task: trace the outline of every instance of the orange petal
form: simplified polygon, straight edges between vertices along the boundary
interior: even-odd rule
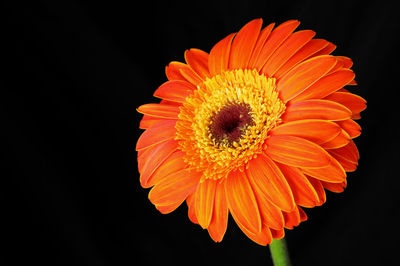
[[[186,198],[186,202],[188,207],[188,216],[191,222],[195,224],[199,224],[195,213],[195,208],[194,203],[195,205],[194,197],[195,193],[193,193]]]
[[[342,157],[352,162],[357,163],[359,159],[359,153],[357,148],[353,140],[352,140],[345,146],[337,149],[333,149],[328,152],[333,153]]]
[[[249,231],[255,234],[261,231],[261,219],[260,214],[254,194],[247,177],[244,172],[239,171],[235,171],[230,173],[225,182],[225,190],[229,209],[233,217],[238,224],[240,224]]]
[[[295,201],[298,205],[310,208],[318,205],[319,201],[318,195],[311,184],[302,172],[297,168],[282,164],[277,164],[285,177],[292,191],[293,195]]]
[[[328,55],[332,53],[336,48],[336,44],[335,46],[334,44],[329,42],[327,46],[313,55],[313,56]]]
[[[272,23],[268,25],[268,26],[261,30],[256,43],[254,47],[253,52],[250,59],[248,66],[249,69],[251,69],[255,68],[255,64],[261,51],[261,50],[270,34],[275,24],[276,23]]]
[[[335,57],[343,63],[343,68],[348,68],[348,69],[352,67],[353,66],[353,62],[350,58],[343,56],[337,56]]]
[[[180,70],[188,67],[187,65],[181,62],[176,61],[172,61],[166,66],[165,71],[168,80],[178,80],[187,81],[181,73]]]
[[[139,158],[145,162],[141,170],[140,178],[140,182],[143,187],[147,187],[147,183],[149,179],[154,172],[178,147],[178,142],[173,139],[171,139],[166,141],[152,147],[148,149],[150,151]]]
[[[265,246],[271,243],[272,241],[272,235],[270,229],[267,227],[262,227],[261,231],[256,233],[250,231],[241,224],[236,221],[237,224],[244,234],[257,244]]]
[[[330,155],[331,161],[331,162],[328,166],[316,169],[304,168],[301,169],[303,173],[319,180],[320,180],[332,183],[340,183],[345,181],[346,177],[346,173],[343,168],[338,161],[331,156]]]
[[[332,121],[336,121],[350,119],[352,112],[344,106],[332,101],[315,99],[311,99],[298,102],[288,104],[286,107],[286,111],[282,117],[282,120],[286,122],[291,121],[303,119],[322,119]]]
[[[161,182],[155,185],[150,191],[148,196],[150,201],[155,205],[159,205],[163,206],[170,205],[174,204],[178,202],[182,203],[186,198],[189,195],[194,192],[200,180],[202,173],[191,171],[187,169],[183,169],[183,170],[175,172],[169,175],[168,178],[164,178]]]
[[[360,125],[353,120],[351,119],[347,119],[347,120],[335,122],[341,127],[348,133],[349,137],[353,139],[354,138],[358,137],[361,133],[361,129]]]
[[[144,114],[140,122],[139,127],[141,129],[146,129],[152,126],[157,123],[167,120],[163,118],[158,118],[145,115]]]
[[[254,66],[258,71],[262,68],[269,58],[273,53],[292,33],[298,26],[300,22],[296,20],[290,20],[281,24],[274,29],[269,36],[267,40],[262,48]]]
[[[211,76],[213,76],[222,72],[228,69],[229,57],[231,46],[232,40],[235,35],[236,34],[232,33],[217,43],[211,50],[209,56],[209,68]]]
[[[214,202],[214,208],[211,221],[208,227],[208,230],[210,235],[214,241],[218,242],[222,241],[222,240],[227,228],[228,216],[228,207],[226,197],[225,189],[223,183],[217,183]]]
[[[348,160],[337,154],[333,153],[334,149],[330,150],[328,150],[328,152],[331,156],[337,160],[346,172],[351,172],[355,171],[358,165],[358,163],[357,162],[353,162]]]
[[[356,81],[357,80],[352,80],[351,82],[346,85],[358,85]]]
[[[347,183],[346,182],[338,183],[330,183],[322,181],[321,182],[321,183],[325,189],[329,190],[330,191],[335,193],[339,193],[343,192],[347,185]]]
[[[149,178],[146,183],[146,187],[150,187],[159,183],[164,179],[175,172],[180,171],[183,169],[187,168],[187,166],[183,159],[185,154],[182,152],[178,150],[171,154],[154,172]]]
[[[310,30],[299,31],[294,33],[287,38],[280,46],[270,57],[265,64],[261,71],[265,75],[271,77],[275,74],[278,69],[284,64],[301,48],[315,36],[315,32]]]
[[[300,214],[300,218],[301,222],[306,221],[308,218],[306,214],[302,208],[298,206],[299,214]]]
[[[140,113],[150,116],[158,118],[173,119],[178,119],[179,112],[179,108],[176,106],[172,105],[149,103],[150,104],[145,104],[138,107],[137,111]]]
[[[340,133],[334,138],[320,145],[325,149],[336,149],[344,146],[348,144],[350,140],[350,136],[349,135],[346,131],[342,129]]]
[[[242,69],[247,68],[252,52],[258,38],[259,34],[262,24],[262,19],[256,19],[251,21],[241,28],[241,30],[237,34],[232,43],[230,54],[229,63],[229,69]]]
[[[283,212],[283,214],[285,222],[285,228],[292,229],[295,227],[293,226],[298,226],[300,223],[301,222],[300,215],[297,205],[296,207],[293,211],[289,212]]]
[[[189,67],[180,69],[180,72],[185,79],[195,86],[196,86],[202,83],[203,81],[203,80],[192,68],[188,66]]]
[[[160,102],[160,104],[167,105],[175,106],[178,107],[182,105],[181,103],[167,100],[166,99],[162,99]]]
[[[210,224],[213,212],[215,194],[217,181],[213,180],[206,179],[198,185],[196,190],[195,197],[195,206],[196,216],[200,225],[205,230]]]
[[[337,70],[343,69],[344,63],[341,59],[341,58],[336,56],[334,57],[338,60],[337,61],[335,65],[326,75],[329,75],[333,73],[339,71]]]
[[[275,230],[271,228],[270,230],[272,235],[273,239],[281,239],[285,236],[285,232],[283,228],[278,230]]]
[[[274,76],[276,78],[279,80],[280,78],[296,65],[307,59],[313,55],[317,52],[321,50],[328,45],[328,41],[321,39],[312,39],[307,43],[298,51],[283,65],[277,70]]]
[[[305,100],[310,99],[318,99],[323,98],[332,93],[340,89],[354,79],[355,75],[353,71],[348,69],[342,69],[333,73],[322,78],[310,87],[292,99],[292,102],[296,102]],[[331,99],[325,98],[327,101]]]
[[[209,72],[208,65],[208,53],[205,52],[199,49],[191,48],[193,49],[186,50],[184,56],[187,63],[203,80],[207,77],[211,77]]]
[[[136,150],[139,150],[144,149],[167,140],[174,138],[176,134],[176,131],[175,126],[176,120],[165,120],[153,125],[143,132],[141,136],[139,138],[136,145]]]
[[[316,168],[324,167],[330,164],[330,157],[328,153],[318,145],[314,143],[304,139],[298,137],[290,136],[284,136],[278,135],[269,137],[266,141],[266,147],[264,151],[269,156],[275,161],[285,164],[297,167]]]
[[[155,205],[156,209],[160,211],[162,214],[166,214],[170,213],[179,207],[182,203],[183,202],[175,202],[175,203],[168,205],[162,206],[164,205]]]
[[[171,80],[173,81],[168,81],[164,83],[155,91],[153,95],[156,97],[170,101],[175,102],[184,103],[186,98],[187,97],[191,95],[196,88],[192,84],[185,81],[179,80]]]
[[[329,141],[336,137],[341,132],[341,128],[334,122],[324,120],[316,119],[303,119],[305,120],[300,120],[284,123],[276,127],[270,131],[270,135],[289,135],[303,138],[313,142],[317,144],[321,144]]]
[[[351,113],[357,114],[364,110],[366,107],[366,101],[361,97],[357,95],[351,93],[343,92],[335,92],[325,97],[325,99],[337,102],[345,106],[353,112]]]
[[[306,176],[307,178],[314,188],[314,189],[318,195],[319,200],[318,207],[326,202],[326,196],[324,188],[320,180],[318,180],[312,177]]]
[[[259,208],[263,226],[265,226],[271,228],[277,229],[277,230],[283,227],[284,223],[284,222],[281,210],[277,207],[270,201],[267,199],[265,195],[266,193],[259,188],[258,186],[253,183],[252,179],[248,179],[252,182],[251,183]]]
[[[335,57],[326,55],[324,56],[314,57],[303,62],[299,64],[291,70],[277,82],[277,89],[280,93],[280,98],[286,102],[290,100],[311,86],[328,72],[336,63]]]
[[[292,192],[285,178],[279,169],[273,161],[267,156],[260,154],[255,158],[249,161],[248,168],[246,172],[249,179],[254,186],[258,188],[257,191],[264,194],[265,199],[266,198],[279,208],[283,210],[290,211],[295,207],[295,205],[293,197]]]

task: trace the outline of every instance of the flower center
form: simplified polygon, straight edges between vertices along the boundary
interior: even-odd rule
[[[231,171],[245,168],[249,160],[255,157],[263,151],[263,143],[268,136],[268,132],[281,122],[280,118],[285,110],[285,104],[279,99],[274,78],[268,78],[254,70],[239,70],[227,71],[205,80],[190,97],[186,98],[186,102],[180,107],[180,112],[176,126],[177,133],[176,138],[179,143],[180,148],[185,154],[184,159],[188,166],[204,174],[202,180],[210,178],[215,180],[225,178]]]
[[[250,114],[251,109],[248,104],[230,104],[225,106],[217,113],[211,118],[211,122],[209,126],[209,130],[213,138],[215,139],[217,143],[222,144],[226,143],[231,147],[233,142],[238,142],[241,137],[245,132],[248,126],[253,124],[253,120]]]

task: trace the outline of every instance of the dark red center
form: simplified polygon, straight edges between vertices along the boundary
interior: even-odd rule
[[[253,122],[252,118],[250,114],[250,106],[246,104],[230,104],[225,106],[217,113],[213,116],[212,121],[209,128],[211,133],[213,137],[216,141],[221,143],[225,140],[230,144],[236,141],[237,142],[245,131],[247,125],[251,125]]]

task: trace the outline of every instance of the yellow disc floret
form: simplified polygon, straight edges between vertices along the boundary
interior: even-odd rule
[[[202,180],[210,178],[215,180],[224,178],[232,171],[238,169],[243,170],[247,162],[262,152],[264,142],[267,137],[269,131],[282,121],[280,117],[285,109],[285,104],[279,99],[274,78],[268,78],[254,70],[239,70],[227,71],[205,80],[180,108],[179,120],[176,125],[177,133],[176,139],[179,141],[180,149],[185,152],[185,162],[192,168],[204,173]]]

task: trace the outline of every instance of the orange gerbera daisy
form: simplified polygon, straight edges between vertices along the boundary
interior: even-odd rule
[[[230,34],[215,45],[209,54],[199,49],[190,49],[185,52],[185,63],[171,62],[166,68],[167,81],[155,91],[154,96],[163,99],[158,103],[144,104],[137,109],[144,115],[139,128],[146,129],[137,141],[138,163],[141,185],[145,188],[153,187],[149,194],[149,199],[161,213],[169,213],[186,201],[190,220],[208,231],[213,240],[220,242],[226,231],[229,212],[245,234],[255,242],[265,245],[284,236],[284,228],[291,229],[308,218],[300,206],[309,208],[323,204],[326,200],[325,189],[341,193],[346,186],[346,172],[355,170],[358,163],[359,153],[352,139],[360,135],[362,128],[353,120],[360,118],[360,113],[366,106],[365,100],[342,87],[355,84],[351,58],[330,55],[336,46],[324,39],[313,39],[315,32],[310,30],[294,31],[301,22],[290,20],[276,27],[272,24],[262,29],[262,19],[257,19],[248,23],[237,33]]]

